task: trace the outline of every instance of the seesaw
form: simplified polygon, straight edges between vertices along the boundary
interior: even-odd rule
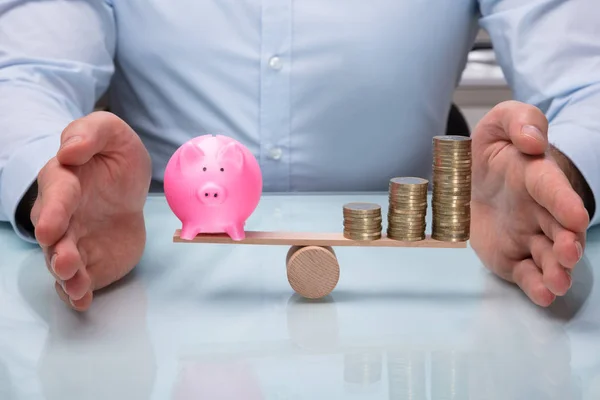
[[[342,233],[290,232],[246,231],[244,240],[235,241],[226,234],[198,234],[192,239],[188,240],[180,238],[181,230],[177,229],[173,236],[173,243],[193,243],[243,245],[276,245],[291,246],[286,257],[286,265],[288,282],[294,291],[305,298],[315,299],[324,297],[331,293],[338,283],[340,274],[340,266],[333,247],[390,247],[433,248],[466,248],[468,242],[464,241],[458,242],[434,240],[428,234],[425,239],[414,241],[405,241],[390,239],[382,232],[382,238],[368,241],[348,239]]]
[[[262,193],[262,175],[257,159],[244,145],[226,136],[203,135],[186,142],[173,155],[165,168],[164,186],[166,199],[172,211],[182,221],[182,228],[175,231],[173,242],[248,245],[291,245],[286,258],[287,274],[290,285],[300,295],[307,298],[320,298],[329,294],[338,283],[340,268],[333,246],[382,247],[465,248],[469,237],[471,164],[470,138],[450,136],[434,136],[433,195],[433,235],[424,235],[424,218],[427,207],[427,180],[411,177],[390,179],[388,221],[392,238],[384,233],[380,224],[383,219],[379,205],[372,205],[344,208],[344,227],[352,234],[336,233],[244,231],[245,222],[257,207]],[[350,239],[358,228],[360,239]],[[405,231],[407,236],[394,236],[399,231]],[[211,234],[198,232],[219,232]]]

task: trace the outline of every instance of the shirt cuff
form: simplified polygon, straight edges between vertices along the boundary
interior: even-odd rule
[[[549,142],[569,158],[584,178],[589,186],[594,197],[596,207],[595,212],[590,221],[590,226],[597,225],[600,221],[600,210],[598,207],[598,199],[600,199],[600,132],[590,132],[589,128],[578,126],[574,124],[561,123],[554,126],[550,125],[549,130]]]
[[[17,224],[16,219],[16,211],[19,203],[31,185],[37,178],[39,172],[51,158],[55,156],[60,146],[60,135],[54,135],[41,138],[18,148],[11,156],[6,164],[0,177],[0,201],[11,225],[18,236],[23,240],[34,243],[38,242],[24,228]]]

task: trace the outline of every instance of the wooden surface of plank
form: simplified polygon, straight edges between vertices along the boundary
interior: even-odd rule
[[[342,232],[329,232],[325,233],[317,232],[255,231],[246,231],[246,236],[244,240],[238,241],[234,241],[226,234],[200,234],[191,240],[180,239],[180,229],[177,229],[173,236],[173,242],[180,243],[234,244],[243,245],[278,245],[301,246],[330,246],[379,247],[402,247],[425,248],[467,248],[467,242],[450,242],[434,240],[428,235],[425,239],[418,241],[400,241],[388,238],[383,232],[381,239],[371,241],[353,240],[344,237]]]

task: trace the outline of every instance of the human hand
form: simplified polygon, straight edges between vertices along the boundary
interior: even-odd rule
[[[56,280],[55,287],[60,298],[76,310],[82,311],[88,309],[91,304],[94,292],[120,279],[130,272],[141,257],[146,239],[143,209],[151,178],[151,164],[149,155],[138,136],[126,123],[112,114],[105,112],[96,112],[70,123],[61,134],[61,146],[56,156],[47,163],[38,175],[38,195],[31,211],[31,219],[35,229],[35,236],[44,252],[49,270]]]
[[[472,198],[471,207],[472,217],[470,241],[473,248],[486,267],[503,279],[517,284],[534,303],[543,306],[548,306],[559,296],[565,295],[571,285],[571,271],[583,254],[589,217],[581,197],[575,190],[554,155],[558,153],[549,146],[547,137],[548,121],[540,110],[532,106],[513,101],[500,103],[480,121],[472,135],[473,172],[472,177]]]

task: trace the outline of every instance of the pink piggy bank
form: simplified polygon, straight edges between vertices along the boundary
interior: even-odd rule
[[[166,167],[164,179],[164,191],[169,206],[182,223],[180,237],[185,240],[189,240],[201,233],[227,233],[234,241],[245,239],[244,224],[256,208],[262,193],[262,174],[258,162],[252,153],[243,145],[234,139],[221,135],[204,135],[192,139],[185,143],[173,154]]]

